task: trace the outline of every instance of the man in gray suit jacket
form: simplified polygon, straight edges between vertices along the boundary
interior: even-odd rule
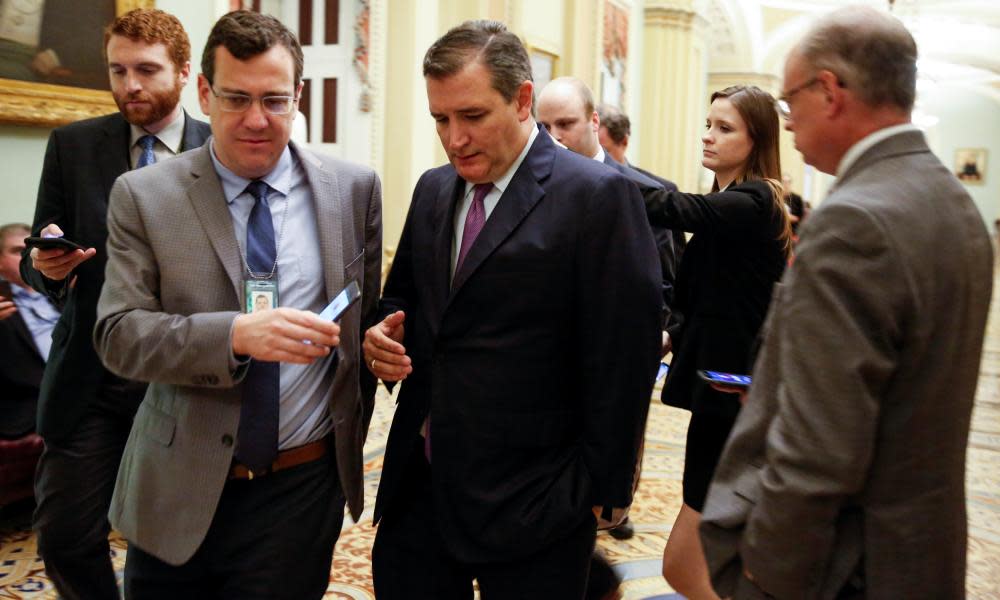
[[[209,35],[198,81],[200,106],[210,117],[213,136],[203,149],[119,179],[110,194],[107,280],[99,303],[94,342],[107,368],[127,378],[150,382],[125,450],[110,511],[111,522],[130,542],[125,578],[126,598],[185,598],[205,594],[243,598],[320,598],[328,586],[333,547],[342,525],[345,498],[355,519],[362,510],[362,447],[372,409],[375,379],[358,365],[360,333],[370,320],[378,294],[381,250],[380,184],[373,170],[314,155],[288,141],[301,84],[303,54],[293,34],[273,17],[241,10],[220,18]],[[346,310],[337,323],[316,316],[353,279],[362,287],[362,300]]]
[[[738,598],[964,598],[966,546],[965,454],[992,282],[992,251],[983,220],[963,187],[930,151],[921,132],[909,123],[915,92],[917,48],[911,36],[897,19],[869,8],[848,7],[823,18],[792,51],[786,62],[781,107],[806,162],[838,177],[826,201],[803,226],[797,256],[774,295],[749,394],[718,467],[701,520],[702,539],[716,592]]]

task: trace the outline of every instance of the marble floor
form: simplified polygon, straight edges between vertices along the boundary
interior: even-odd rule
[[[663,600],[677,598],[659,575],[661,554],[674,517],[680,505],[683,450],[688,414],[653,401],[651,407],[643,469],[643,478],[632,513],[637,535],[628,541],[619,541],[600,533],[598,544],[626,580],[622,589],[627,600]],[[994,302],[987,333],[968,452],[967,485],[969,528],[969,550],[967,588],[969,598],[983,600],[1000,597],[1000,302]],[[394,404],[381,387],[366,449],[366,504],[369,508],[358,523],[352,523],[348,517],[336,549],[327,598],[360,600],[373,598],[370,567],[370,555],[374,531],[370,512],[380,473],[385,440]],[[8,527],[8,531],[0,531],[0,599],[49,599],[57,597],[36,554],[35,540],[29,531]],[[112,539],[113,561],[121,576],[127,544],[115,535]]]

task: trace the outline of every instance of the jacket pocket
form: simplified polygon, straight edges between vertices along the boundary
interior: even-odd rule
[[[174,417],[156,408],[147,402],[143,402],[140,406],[139,410],[136,416],[136,423],[140,431],[146,436],[165,446],[169,447],[172,443],[174,437],[176,426],[176,421]]]

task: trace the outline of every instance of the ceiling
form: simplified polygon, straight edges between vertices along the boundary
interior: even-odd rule
[[[895,0],[891,11],[904,22],[916,39],[920,56],[919,66],[921,85],[948,86],[970,89],[990,96],[1000,102],[1000,0]],[[817,17],[835,8],[851,4],[862,4],[889,10],[889,0],[698,0],[708,21],[710,71],[769,73],[780,76],[785,56]]]

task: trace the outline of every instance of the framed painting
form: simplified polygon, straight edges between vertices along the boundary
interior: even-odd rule
[[[985,148],[962,148],[956,150],[954,171],[956,176],[966,184],[981,185],[985,184],[987,152]]]
[[[152,8],[155,0],[92,0],[84,3],[74,0],[0,0],[0,123],[54,127],[78,120],[113,112],[116,108],[108,87],[108,78],[103,55],[103,29],[114,17],[136,8]]]

